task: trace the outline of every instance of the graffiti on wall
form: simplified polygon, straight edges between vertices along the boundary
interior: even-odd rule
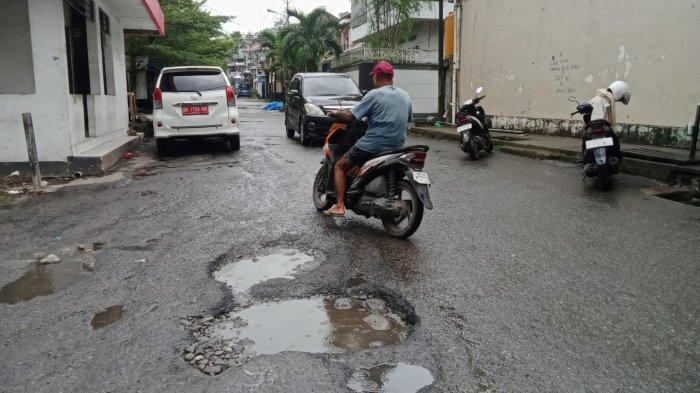
[[[570,94],[575,93],[576,90],[572,82],[572,73],[581,70],[581,66],[572,62],[569,58],[562,53],[557,54],[559,55],[553,55],[549,64],[549,69],[553,76],[556,84],[556,93],[561,94]]]

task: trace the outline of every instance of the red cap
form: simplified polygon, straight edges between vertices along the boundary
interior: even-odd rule
[[[370,71],[370,76],[377,75],[387,75],[393,77],[394,75],[394,71],[393,67],[388,61],[382,60],[375,64],[371,72]]]

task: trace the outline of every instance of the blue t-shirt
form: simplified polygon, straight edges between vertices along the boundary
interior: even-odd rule
[[[360,149],[369,153],[376,153],[384,150],[397,149],[402,147],[405,140],[407,123],[412,119],[412,110],[410,97],[406,91],[393,85],[388,85],[369,91],[359,104],[351,110],[356,119],[367,117],[368,127],[365,136],[358,140],[355,146]]]

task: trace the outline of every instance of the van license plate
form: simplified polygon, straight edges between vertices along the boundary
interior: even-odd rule
[[[592,149],[600,147],[612,146],[614,144],[613,142],[613,138],[609,137],[605,137],[607,138],[602,138],[594,139],[586,141],[586,149]]]
[[[209,113],[208,106],[206,105],[183,105],[182,108],[182,114],[183,116],[194,115],[208,115]]]
[[[430,181],[427,173],[423,172],[416,171],[414,172],[413,173],[413,177],[416,182],[420,184],[430,184]]]

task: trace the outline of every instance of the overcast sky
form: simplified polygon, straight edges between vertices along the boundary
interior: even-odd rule
[[[225,30],[228,32],[239,31],[243,33],[256,32],[272,26],[279,15],[266,12],[268,8],[283,13],[285,1],[281,0],[208,0],[204,7],[214,14],[236,16],[235,20],[225,25]],[[295,8],[307,12],[319,6],[325,6],[328,11],[337,16],[341,12],[346,11],[350,11],[350,0],[290,0],[290,8]]]

